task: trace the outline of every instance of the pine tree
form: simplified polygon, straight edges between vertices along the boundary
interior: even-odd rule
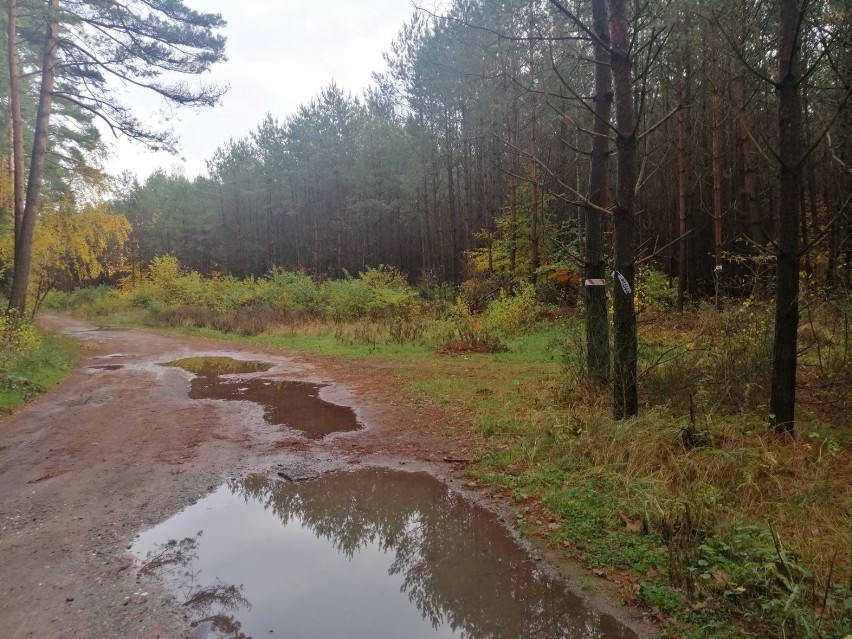
[[[155,92],[174,104],[188,106],[213,105],[224,93],[225,88],[211,85],[190,86],[186,83],[166,80],[166,76],[202,74],[213,64],[224,59],[224,38],[216,32],[226,24],[219,15],[199,13],[186,7],[182,0],[140,0],[118,1],[47,0],[39,5],[39,14],[46,27],[42,41],[41,80],[25,201],[15,244],[15,265],[10,304],[20,317],[25,312],[34,232],[45,174],[45,161],[54,131],[50,125],[54,104],[88,113],[104,121],[112,130],[156,148],[174,149],[171,132],[148,127],[114,91],[115,82],[122,82]],[[10,50],[15,47],[12,33],[9,39]]]

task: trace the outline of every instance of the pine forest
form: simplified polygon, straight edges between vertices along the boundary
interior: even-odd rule
[[[439,437],[468,443],[462,461],[469,486],[514,504],[515,527],[602,579],[667,637],[851,637],[852,471],[852,6],[848,0],[449,0],[435,6],[413,6],[367,86],[357,92],[328,77],[322,90],[292,113],[270,106],[261,122],[242,121],[243,137],[222,139],[197,176],[169,165],[147,174],[110,172],[109,143],[116,136],[144,148],[180,152],[169,125],[154,126],[119,86],[149,92],[179,110],[215,108],[229,89],[202,76],[232,54],[223,17],[190,9],[183,0],[7,0],[0,70],[0,210],[0,289],[8,310],[0,322],[0,391],[28,401],[53,383],[32,378],[31,367],[55,338],[35,321],[41,315],[226,340],[350,362],[381,362],[403,402],[439,407],[455,420]],[[287,83],[289,70],[283,66],[270,83]]]

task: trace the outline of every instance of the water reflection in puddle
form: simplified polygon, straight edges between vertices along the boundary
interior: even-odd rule
[[[267,371],[274,366],[267,362],[248,360],[240,360],[228,357],[191,357],[159,364],[163,366],[181,368],[200,377],[210,378],[224,375],[253,373]]]
[[[488,511],[471,504],[428,475],[378,470],[333,473],[316,480],[292,485],[255,475],[230,483],[139,538],[132,551],[148,560],[142,571],[162,577],[193,613],[200,637],[286,636],[290,639],[333,637],[376,639],[421,638],[516,639],[605,639],[637,636],[610,617],[591,610],[555,580],[542,573]]]
[[[209,357],[204,358],[190,358],[166,363],[161,365],[182,368],[197,375],[191,382],[189,397],[193,399],[212,399],[250,401],[264,406],[264,419],[270,424],[290,427],[301,432],[308,438],[319,439],[332,433],[357,430],[361,427],[352,408],[326,402],[319,397],[320,385],[310,383],[257,378],[239,379],[232,375],[261,372],[271,369],[272,365],[265,362],[238,360],[225,357]]]

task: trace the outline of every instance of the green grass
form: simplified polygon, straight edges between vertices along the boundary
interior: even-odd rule
[[[579,319],[540,324],[523,335],[505,339],[506,353],[439,355],[428,340],[398,344],[373,339],[381,330],[358,324],[309,323],[277,328],[250,338],[208,329],[179,329],[185,334],[336,357],[392,360],[387,374],[398,376],[407,395],[441,407],[479,434],[479,447],[468,473],[492,490],[509,494],[519,505],[518,529],[566,551],[592,568],[613,578],[629,599],[665,615],[667,635],[687,638],[784,636],[792,638],[845,637],[849,631],[850,573],[849,480],[850,454],[843,431],[830,436],[807,437],[807,432],[833,432],[815,416],[801,423],[803,437],[795,443],[769,436],[758,387],[753,396],[729,392],[762,378],[760,342],[747,330],[753,325],[731,311],[727,316],[712,312],[658,319],[640,328],[640,370],[651,369],[641,380],[643,406],[637,419],[613,421],[609,388],[592,386],[583,374],[582,325]],[[814,613],[814,602],[831,592],[832,615],[820,620]],[[685,446],[683,430],[689,423],[693,398],[697,447]],[[654,365],[670,348],[686,354],[668,363]],[[672,389],[693,378],[698,386],[673,395]],[[748,357],[724,359],[730,348],[741,348]],[[641,522],[641,531],[632,531],[626,522]],[[735,332],[739,321],[746,332]]]
[[[79,357],[80,347],[78,342],[68,337],[47,333],[40,333],[40,343],[38,349],[30,355],[23,358],[14,365],[0,387],[0,413],[8,413],[20,407],[37,394],[54,386],[68,375]]]
[[[361,357],[415,359],[431,353],[431,349],[425,346],[416,344],[382,344],[376,345],[342,342],[331,333],[312,333],[308,334],[284,333],[270,335],[242,336],[207,328],[191,328],[169,329],[153,326],[154,330],[245,344],[254,344],[260,346],[323,355],[354,358]],[[142,323],[131,323],[124,326],[153,328]]]

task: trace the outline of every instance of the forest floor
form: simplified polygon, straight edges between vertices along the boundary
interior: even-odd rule
[[[464,476],[464,463],[474,455],[478,439],[469,425],[445,409],[403,390],[408,371],[390,370],[396,367],[416,368],[416,364],[287,353],[280,350],[142,330],[107,329],[68,318],[43,317],[40,324],[48,330],[70,335],[84,343],[80,363],[68,379],[0,423],[0,560],[4,570],[0,590],[0,634],[10,639],[29,637],[184,637],[188,622],[163,585],[138,579],[128,548],[137,533],[161,521],[213,490],[230,476],[306,462],[319,469],[373,464],[425,469],[467,494],[477,485]],[[259,410],[247,409],[243,402],[192,401],[188,397],[189,375],[179,369],[160,367],[158,363],[198,355],[261,359],[276,365],[266,376],[329,384],[330,400],[352,406],[365,429],[315,441],[285,434],[264,424]],[[573,565],[559,564],[569,582],[581,583],[592,605],[618,618],[644,637],[655,633],[638,611],[616,605],[616,594],[607,584]],[[480,497],[513,522],[512,505],[495,498]],[[557,561],[557,555],[545,552],[544,561]]]

